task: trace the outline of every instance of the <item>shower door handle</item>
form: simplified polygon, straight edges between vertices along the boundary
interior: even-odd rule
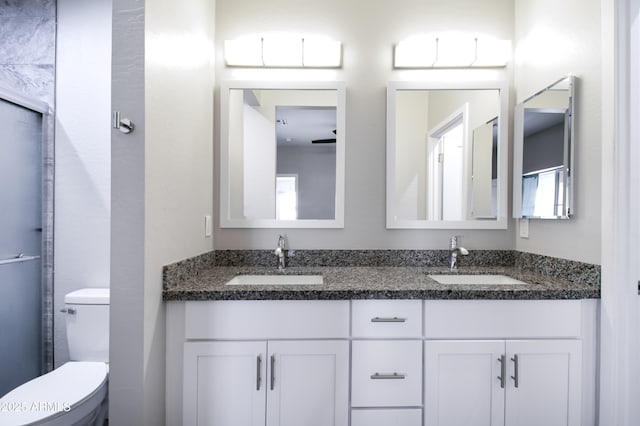
[[[1,260],[0,261],[0,266],[3,265],[17,263],[40,259],[40,256],[25,256],[25,255],[21,253],[16,256],[17,257]]]

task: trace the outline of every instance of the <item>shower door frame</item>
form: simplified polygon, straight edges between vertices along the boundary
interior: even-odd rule
[[[53,256],[53,230],[54,194],[54,118],[53,111],[48,103],[17,92],[0,84],[0,99],[41,114],[42,118],[41,163],[41,216],[42,230],[41,253],[41,299],[42,307],[41,330],[42,335],[41,372],[43,374],[53,370]]]

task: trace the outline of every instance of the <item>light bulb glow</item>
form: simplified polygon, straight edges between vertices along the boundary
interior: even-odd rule
[[[394,68],[457,68],[480,67],[505,67],[511,57],[511,40],[495,40],[487,38],[478,38],[470,36],[446,36],[438,37],[430,35],[428,36],[413,36],[397,44],[394,49]]]
[[[341,42],[322,37],[275,33],[262,36],[252,36],[231,40],[225,40],[225,59],[227,66],[256,67],[269,67],[292,68],[302,67],[319,68],[339,68],[342,63],[342,51]]]
[[[224,54],[227,65],[242,66],[263,66],[262,53],[262,41],[260,37],[254,36],[231,40],[225,40]]]

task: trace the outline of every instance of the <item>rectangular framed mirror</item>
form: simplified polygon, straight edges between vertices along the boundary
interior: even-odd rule
[[[344,228],[345,132],[345,87],[343,82],[276,82],[231,81],[221,84],[220,157],[220,228]]]
[[[389,82],[387,92],[387,229],[506,229],[507,225],[508,115],[508,86],[500,82],[466,82],[462,83],[412,82]]]
[[[573,175],[574,121],[575,77],[569,76],[557,81],[517,105],[514,111],[514,204],[513,213],[515,218],[546,219],[568,219],[573,213]]]

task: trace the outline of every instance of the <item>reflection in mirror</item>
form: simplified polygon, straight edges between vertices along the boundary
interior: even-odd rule
[[[506,127],[500,123],[505,123],[507,99],[506,88],[486,83],[467,84],[457,87],[407,82],[391,82],[388,89],[387,158],[387,228],[506,228],[505,182],[506,178]]]
[[[293,88],[274,83],[231,82],[221,88],[221,227],[343,227],[344,152],[344,89],[341,84],[316,83]]]
[[[572,177],[573,125],[574,77],[569,76],[560,80],[519,104],[515,110],[514,186],[514,217],[554,219],[567,218],[573,213],[572,205]]]

